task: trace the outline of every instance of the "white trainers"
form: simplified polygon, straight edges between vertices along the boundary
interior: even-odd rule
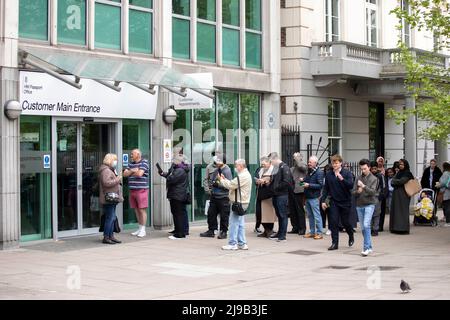
[[[248,245],[246,244],[242,245],[240,245],[237,247],[241,250],[248,250]]]
[[[224,245],[226,246],[222,246],[222,250],[238,250],[238,246],[236,245]]]
[[[145,229],[142,229],[142,231],[141,229],[137,235],[137,237],[142,238],[146,236],[146,232]]]
[[[367,256],[373,251],[371,249],[367,249],[361,252],[362,257],[363,256]]]
[[[446,223],[445,222],[444,227],[450,227],[450,223]]]
[[[172,235],[168,237],[168,239],[175,240],[186,239],[184,238],[179,238]]]
[[[331,230],[328,229],[325,234],[328,236],[331,235]]]
[[[134,232],[130,234],[133,236],[137,236],[139,234],[140,230],[140,229],[139,229]]]

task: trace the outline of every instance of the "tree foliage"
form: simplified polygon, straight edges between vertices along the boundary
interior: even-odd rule
[[[400,52],[400,61],[404,66],[406,74],[405,85],[408,93],[416,98],[416,109],[400,111],[389,110],[388,115],[396,120],[398,124],[405,122],[413,115],[427,122],[428,126],[419,133],[422,138],[434,140],[448,140],[450,135],[450,70],[445,68],[445,57],[436,53],[442,50],[450,50],[450,0],[409,0],[409,9],[398,7],[391,12],[396,15],[399,20],[398,30],[402,30],[405,23],[410,25],[412,30],[425,31],[433,34],[435,41],[434,52],[428,53],[408,48],[400,37],[398,44]]]

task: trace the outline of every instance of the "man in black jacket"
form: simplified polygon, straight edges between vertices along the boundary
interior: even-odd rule
[[[353,246],[354,240],[353,229],[349,222],[349,218],[351,207],[351,191],[353,188],[353,176],[351,172],[342,168],[342,157],[339,155],[335,155],[331,157],[332,167],[333,170],[328,171],[325,176],[325,182],[322,195],[322,199],[327,199],[329,195],[331,200],[329,218],[329,222],[332,238],[332,244],[327,250],[338,250],[339,234],[339,217],[349,237],[349,247]],[[327,204],[323,202],[322,205],[323,210],[327,209]]]
[[[436,188],[436,184],[442,176],[442,172],[438,166],[437,168],[437,163],[435,159],[431,159],[433,160],[430,160],[430,166],[425,169],[422,176],[421,180],[421,184],[422,188],[427,188],[432,189],[436,192],[440,192],[438,188]]]
[[[271,153],[269,156],[274,167],[273,176],[271,186],[274,195],[272,199],[273,203],[279,223],[279,227],[278,232],[270,237],[270,239],[277,239],[277,242],[286,242],[286,237],[288,221],[288,213],[289,193],[293,187],[293,178],[289,167],[286,163],[282,162],[277,153]]]

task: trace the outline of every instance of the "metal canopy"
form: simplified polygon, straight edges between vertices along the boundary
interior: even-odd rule
[[[53,66],[65,72],[73,75],[77,78],[84,78],[96,80],[100,82],[113,81],[116,85],[120,82],[125,82],[136,85],[146,86],[151,88],[155,85],[165,87],[172,92],[177,90],[171,88],[182,88],[177,94],[183,95],[186,88],[188,88],[210,97],[209,91],[215,89],[212,85],[198,81],[171,68],[156,63],[133,60],[129,58],[125,58],[120,59],[113,57],[106,59],[86,53],[76,53],[39,47],[21,46],[20,48],[23,62],[30,64],[48,73],[48,68],[40,64],[36,59]],[[33,59],[29,59],[31,55]]]

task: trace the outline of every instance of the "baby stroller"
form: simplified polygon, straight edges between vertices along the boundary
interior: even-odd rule
[[[433,207],[429,214],[423,214],[424,210],[422,209],[416,208],[413,223],[415,226],[420,225],[428,225],[434,227],[438,225],[438,219],[436,215],[436,210],[435,209],[436,205],[437,195],[435,191],[431,189],[425,188],[420,190],[418,194],[418,204],[422,203],[422,195],[425,193],[430,201],[426,201],[433,205]]]

